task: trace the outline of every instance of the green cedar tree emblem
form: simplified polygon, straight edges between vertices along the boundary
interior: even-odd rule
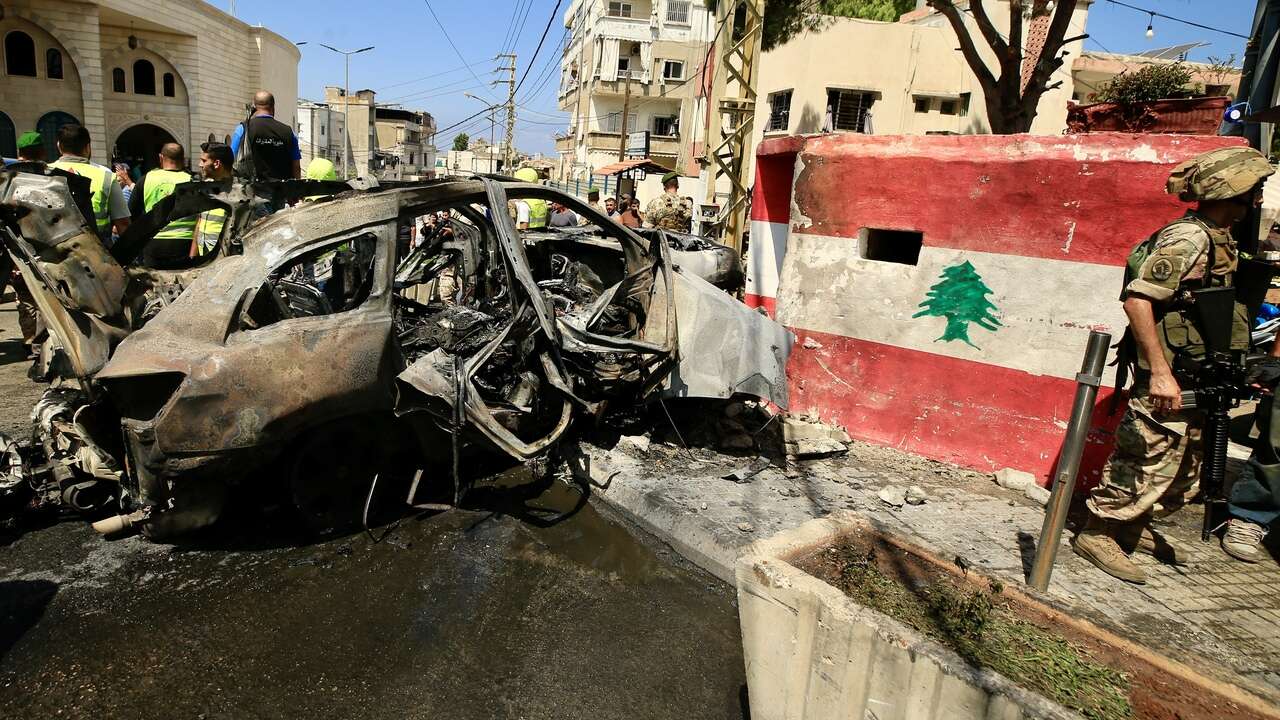
[[[944,334],[934,342],[960,340],[976,349],[968,334],[969,324],[973,323],[985,329],[994,331],[1003,324],[990,312],[997,307],[986,298],[992,291],[982,280],[971,263],[966,261],[960,264],[945,268],[938,283],[931,287],[925,300],[918,306],[922,308],[913,318],[925,316],[945,317],[947,322]]]

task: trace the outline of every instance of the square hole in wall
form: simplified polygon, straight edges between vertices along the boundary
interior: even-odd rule
[[[870,228],[862,228],[859,233],[860,256],[864,259],[908,265],[917,265],[923,242],[923,233],[917,231]]]

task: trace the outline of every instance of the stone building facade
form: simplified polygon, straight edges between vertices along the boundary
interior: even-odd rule
[[[52,138],[61,125],[79,122],[88,128],[93,139],[94,160],[105,164],[114,158],[150,165],[161,143],[175,140],[191,150],[211,136],[224,140],[245,117],[254,91],[265,88],[276,95],[279,120],[294,125],[299,51],[291,42],[265,28],[251,26],[200,0],[102,0],[82,3],[63,0],[5,0],[0,7],[0,61],[0,154],[11,157],[14,137],[29,129],[39,129],[52,151]]]

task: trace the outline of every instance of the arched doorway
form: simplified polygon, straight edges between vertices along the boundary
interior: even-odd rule
[[[51,111],[41,116],[37,123],[37,130],[40,134],[45,147],[46,157],[51,162],[59,157],[56,145],[56,136],[59,129],[66,125],[80,124],[79,120],[71,114],[61,111]]]
[[[137,168],[143,173],[157,167],[157,157],[162,146],[167,143],[177,142],[169,132],[156,125],[143,123],[131,127],[123,131],[116,140],[111,160],[128,162],[132,168]]]
[[[0,156],[5,157],[12,158],[16,157],[16,130],[13,122],[6,113],[0,112]]]

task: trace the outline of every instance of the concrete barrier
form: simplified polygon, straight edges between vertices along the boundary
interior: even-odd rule
[[[1163,189],[1169,171],[1179,161],[1240,140],[1219,137],[1102,133],[1060,137],[1004,136],[870,136],[847,134],[780,138],[763,142],[758,150],[748,262],[747,302],[764,308],[797,333],[797,344],[788,369],[793,411],[812,412],[859,438],[983,470],[1011,467],[1031,472],[1045,485],[1055,463],[1070,410],[1076,374],[1090,329],[1106,330],[1118,339],[1126,326],[1118,297],[1130,248],[1186,209]],[[1095,482],[1120,416],[1108,412],[1112,387],[1102,388],[1081,476],[1083,488]]]

